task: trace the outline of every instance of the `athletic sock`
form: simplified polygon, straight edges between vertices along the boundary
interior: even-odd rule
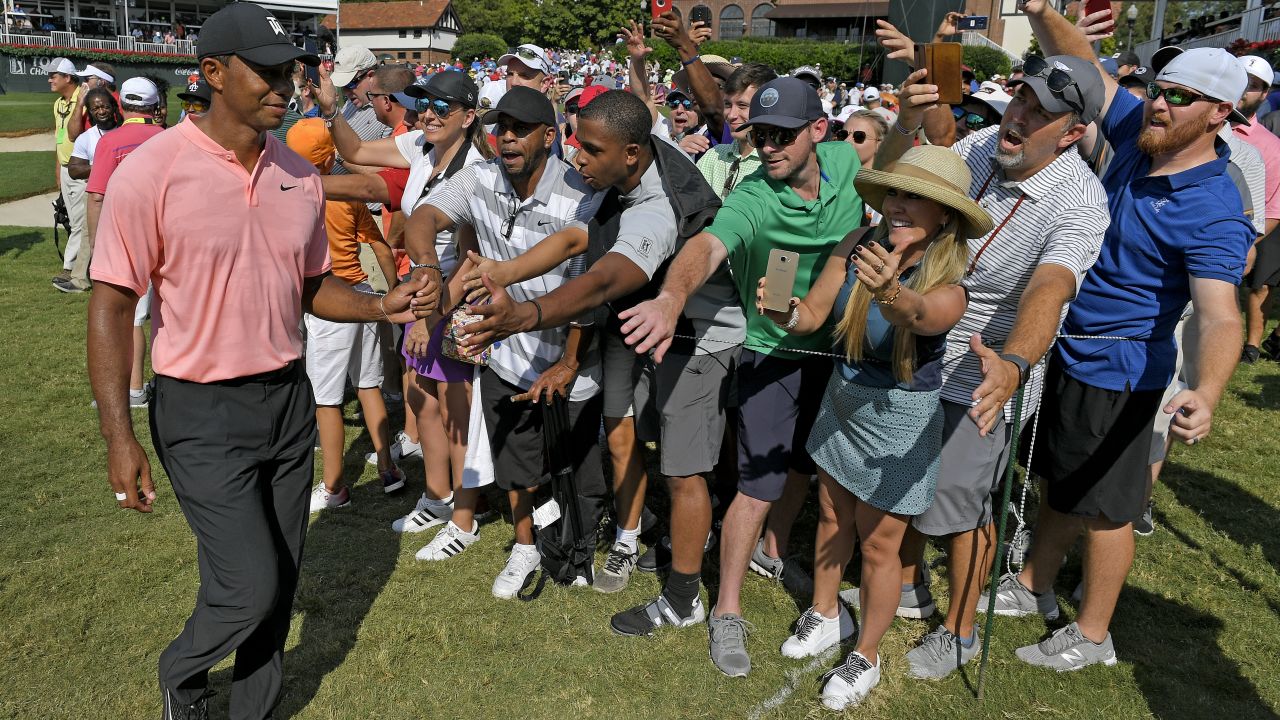
[[[975,629],[969,638],[958,638],[958,640],[963,647],[967,649],[973,647],[977,640],[978,636]]]
[[[454,499],[454,494],[450,493],[447,497],[441,498],[438,502],[442,504],[452,504]]]
[[[915,584],[904,584],[900,587],[902,592],[908,592],[912,590],[915,586]]]
[[[688,574],[678,572],[673,569],[669,575],[664,588],[663,594],[671,605],[681,617],[689,616],[699,592],[700,578],[700,573]]]
[[[136,389],[130,388],[129,391],[129,395],[136,398],[145,396],[145,389],[143,388]]]
[[[638,537],[640,533],[640,526],[638,523],[635,529],[629,530],[625,530],[619,525],[616,532],[615,543],[624,545],[632,553],[638,552]]]

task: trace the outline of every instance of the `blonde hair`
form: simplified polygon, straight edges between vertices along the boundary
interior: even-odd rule
[[[964,274],[969,257],[968,245],[961,233],[963,221],[959,212],[950,209],[951,218],[935,236],[927,248],[915,272],[903,284],[920,294],[924,294],[937,287],[957,282]],[[866,345],[867,316],[871,309],[872,294],[862,282],[855,282],[843,315],[836,327],[836,337],[843,340],[846,358],[852,363],[862,359]],[[916,334],[905,328],[895,326],[892,368],[897,381],[909,383],[914,375],[916,359]],[[863,242],[874,241],[886,247],[889,227],[886,219]]]

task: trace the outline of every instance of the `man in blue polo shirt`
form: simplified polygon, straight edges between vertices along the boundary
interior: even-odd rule
[[[1084,530],[1084,593],[1077,619],[1044,641],[1016,650],[1023,661],[1061,671],[1117,662],[1108,627],[1134,555],[1132,523],[1142,515],[1151,423],[1159,411],[1173,416],[1171,431],[1189,445],[1209,434],[1213,411],[1239,358],[1242,327],[1235,296],[1255,230],[1244,215],[1241,200],[1226,170],[1231,150],[1216,135],[1226,121],[1244,122],[1234,107],[1248,85],[1244,69],[1223,49],[1186,50],[1163,66],[1141,100],[1123,91],[1105,74],[1107,105],[1099,119],[1101,131],[1116,153],[1103,180],[1112,219],[1099,256],[1071,306],[1048,373],[1032,467],[1047,483],[1031,554],[1021,574],[1003,577],[997,596],[997,613],[1016,616],[1037,612],[1037,598],[1052,597],[1053,583],[1063,556]],[[1095,58],[1086,37],[1043,0],[1022,3],[1045,52]],[[1177,347],[1172,332],[1189,300],[1195,308],[1197,338],[1186,350],[1197,356],[1198,378],[1161,408],[1162,393],[1173,376]],[[1048,83],[1071,80],[1050,74]]]

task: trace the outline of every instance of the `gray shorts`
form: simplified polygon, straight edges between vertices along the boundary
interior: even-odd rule
[[[980,436],[978,427],[968,416],[968,406],[942,400],[945,415],[940,470],[933,502],[925,512],[912,518],[913,527],[927,536],[941,536],[970,531],[990,524],[992,520],[993,495],[1000,485],[1009,456],[1011,441],[1011,424],[1003,423],[985,437]]]
[[[635,389],[637,414],[636,433],[641,442],[657,442],[660,452],[659,470],[662,474],[672,477],[685,477],[709,473],[718,462],[725,426],[727,401],[734,383],[740,346],[704,355],[680,355],[668,352],[660,365],[647,358],[642,360],[640,376]]]
[[[639,361],[639,356],[617,333],[606,330],[601,334],[603,414],[605,418],[625,418],[634,416],[634,403]]]

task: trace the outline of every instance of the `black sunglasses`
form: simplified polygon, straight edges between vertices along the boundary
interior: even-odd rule
[[[666,104],[669,108],[674,109],[682,105],[687,111],[693,107],[693,100],[687,99],[674,99],[668,100]]]
[[[1146,96],[1153,101],[1163,96],[1170,106],[1183,107],[1190,105],[1196,101],[1203,100],[1216,103],[1218,101],[1205,95],[1178,87],[1163,88],[1153,81],[1146,85]]]
[[[960,121],[962,118],[967,128],[971,130],[978,130],[987,127],[989,124],[986,118],[980,114],[966,111],[960,107],[952,107],[954,119]]]
[[[1034,55],[1029,55],[1024,59],[1023,70],[1025,76],[1043,78],[1050,91],[1060,96],[1063,101],[1079,112],[1084,111],[1083,93],[1080,87],[1070,74],[1058,68],[1051,68],[1044,58]],[[1074,89],[1074,100],[1066,96],[1066,89]]]
[[[445,100],[429,98],[420,98],[415,100],[414,107],[415,111],[422,114],[429,110],[439,119],[446,119],[453,111],[453,107]]]
[[[750,134],[753,145],[758,148],[763,148],[767,143],[779,148],[788,147],[795,141],[804,127],[791,129],[770,126],[766,127],[751,127]]]
[[[373,103],[373,99],[377,97],[391,97],[391,93],[377,93],[370,91],[366,91],[365,94],[366,100],[371,104]]]
[[[345,89],[352,90],[365,79],[372,76],[375,72],[375,69],[368,69],[356,75],[351,82],[344,86]]]

